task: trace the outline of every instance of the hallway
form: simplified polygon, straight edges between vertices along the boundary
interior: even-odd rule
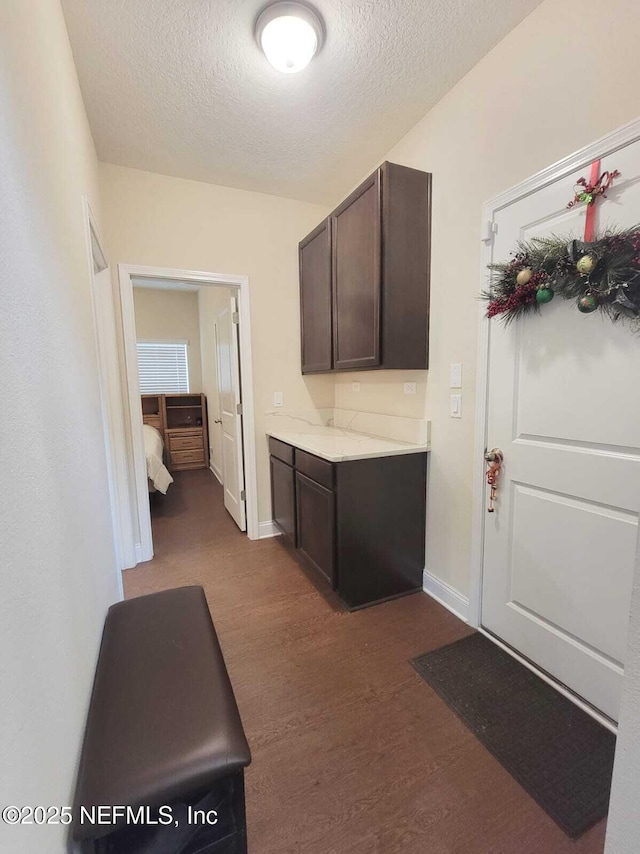
[[[223,507],[221,486],[208,470],[179,472],[167,496],[153,497],[154,560],[123,573],[127,598],[187,584],[203,584],[224,654],[253,756],[246,778],[249,843],[251,854],[540,854],[600,854],[604,845],[605,821],[573,843],[517,784],[413,670],[407,661],[416,655],[467,635],[470,629],[425,594],[418,594],[350,614],[330,606],[274,538],[253,542],[241,534]]]

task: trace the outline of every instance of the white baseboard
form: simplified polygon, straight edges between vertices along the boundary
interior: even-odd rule
[[[210,462],[210,466],[209,467],[211,472],[212,472],[222,486],[222,474],[218,468],[214,466],[214,464]]]
[[[468,623],[469,609],[469,599],[425,569],[423,573],[423,590],[429,595],[463,621]]]
[[[153,557],[153,553],[147,555],[144,551],[141,543],[136,543],[134,547],[136,563],[137,564],[151,560]]]
[[[260,522],[258,526],[259,531],[258,536],[259,539],[267,538],[280,535],[280,532],[275,525],[274,521],[267,521],[265,522]]]

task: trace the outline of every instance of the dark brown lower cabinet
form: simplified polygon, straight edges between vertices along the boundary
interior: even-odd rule
[[[334,589],[349,609],[355,609],[422,589],[425,548],[426,492],[426,452],[335,463],[331,463],[274,439],[270,439],[272,483],[273,517],[288,546],[294,545],[300,563],[314,570],[319,580]]]
[[[273,520],[283,536],[287,538],[290,545],[296,546],[296,528],[295,521],[296,517],[295,498],[295,473],[293,468],[289,465],[272,455],[270,460],[271,480],[271,491],[273,514]]]
[[[296,471],[297,546],[301,556],[326,578],[333,590],[336,588],[335,565],[335,505],[334,492]]]

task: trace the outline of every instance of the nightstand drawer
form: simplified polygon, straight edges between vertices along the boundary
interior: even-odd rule
[[[161,416],[156,414],[152,414],[148,415],[146,413],[143,417],[144,424],[151,426],[160,431],[162,431],[163,427],[163,421]]]
[[[201,447],[200,449],[193,450],[171,451],[171,460],[173,465],[179,465],[187,463],[204,463],[204,451]]]
[[[198,435],[192,436],[175,436],[171,435],[169,438],[169,448],[171,452],[197,449],[202,451],[204,447],[202,434]]]

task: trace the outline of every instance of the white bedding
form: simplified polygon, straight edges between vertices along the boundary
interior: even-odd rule
[[[147,472],[150,483],[153,487],[165,495],[167,490],[173,479],[163,462],[163,453],[164,443],[160,432],[155,428],[149,425],[143,424],[144,436],[144,441]]]

